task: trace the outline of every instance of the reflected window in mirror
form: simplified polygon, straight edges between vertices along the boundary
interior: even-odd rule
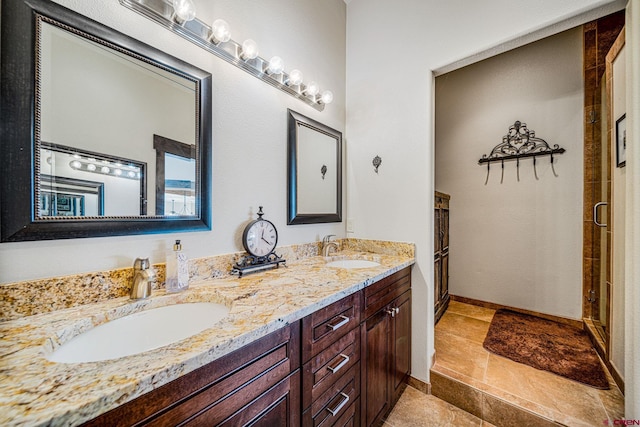
[[[2,3],[2,97],[0,101],[3,113],[0,154],[13,160],[4,167],[0,184],[1,241],[12,241],[86,237],[210,229],[211,131],[211,75],[206,72],[55,3],[43,0],[16,0]],[[167,151],[158,167],[154,139],[156,133],[189,146],[189,155]],[[154,196],[158,168],[163,170],[162,185],[164,189],[162,200]]]
[[[336,222],[341,222],[342,210],[342,134],[338,131],[289,109],[288,114],[288,224],[302,224]]]
[[[160,136],[154,134],[154,141],[153,146],[156,152],[156,214],[168,216],[191,216],[197,209],[195,188],[196,182],[195,146],[184,143]]]

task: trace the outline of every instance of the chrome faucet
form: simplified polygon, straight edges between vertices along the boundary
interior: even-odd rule
[[[136,258],[133,268],[134,268],[133,282],[130,295],[131,299],[144,299],[149,297],[152,291],[151,282],[153,278],[153,274],[149,271],[150,265],[148,258]]]
[[[331,241],[331,238],[336,236],[334,235],[327,235],[323,238],[322,242],[321,253],[322,251],[322,256],[326,257],[329,256],[330,250],[332,247],[334,250],[336,253],[339,249],[338,243],[335,241]]]

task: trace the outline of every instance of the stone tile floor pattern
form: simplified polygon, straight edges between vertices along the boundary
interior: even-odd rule
[[[435,328],[436,364],[434,368],[460,381],[491,394],[497,398],[539,414],[555,422],[549,424],[572,426],[603,426],[607,419],[612,426],[614,419],[624,419],[624,398],[612,380],[610,390],[598,390],[547,372],[538,370],[489,353],[482,347],[494,310],[451,301],[449,308]],[[493,427],[490,423],[431,395],[427,395],[411,387],[408,386],[382,427],[425,427],[468,426]]]
[[[494,310],[453,301],[451,301],[449,308],[435,328],[436,363],[433,370],[444,373],[462,383],[470,385],[490,395],[561,424],[569,426],[602,426],[607,419],[611,425],[614,420],[624,418],[624,398],[610,377],[611,390],[599,390],[550,373],[533,368],[490,353],[482,347]]]
[[[493,427],[493,425],[478,418],[446,402],[431,395],[425,394],[411,387],[407,387],[398,402],[385,422],[382,427],[435,427],[462,426]]]

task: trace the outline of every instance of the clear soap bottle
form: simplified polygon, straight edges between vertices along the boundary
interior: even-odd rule
[[[172,250],[168,255],[166,261],[166,291],[170,293],[182,291],[188,289],[189,272],[188,271],[188,261],[186,255],[182,250],[182,246],[180,240],[176,240]]]

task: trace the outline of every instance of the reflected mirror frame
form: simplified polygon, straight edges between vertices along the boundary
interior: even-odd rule
[[[288,201],[287,225],[339,222],[342,222],[342,133],[310,118],[289,109],[288,110],[288,169],[287,173]],[[298,213],[297,198],[297,177],[299,172],[297,162],[297,128],[299,124],[303,124],[308,128],[314,130],[336,139],[336,169],[337,173],[336,194],[336,213],[314,213],[304,214]]]
[[[211,175],[212,127],[211,74],[62,6],[46,0],[13,0],[0,2],[2,14],[0,32],[1,51],[0,86],[0,159],[0,242],[43,240],[206,230],[211,229]],[[199,159],[200,189],[199,215],[185,218],[145,217],[109,217],[102,219],[69,219],[35,220],[34,198],[36,194],[34,174],[36,153],[35,127],[37,106],[36,101],[36,51],[36,13],[44,16],[114,45],[188,78],[196,83],[199,109],[196,113],[198,120],[197,139]]]

